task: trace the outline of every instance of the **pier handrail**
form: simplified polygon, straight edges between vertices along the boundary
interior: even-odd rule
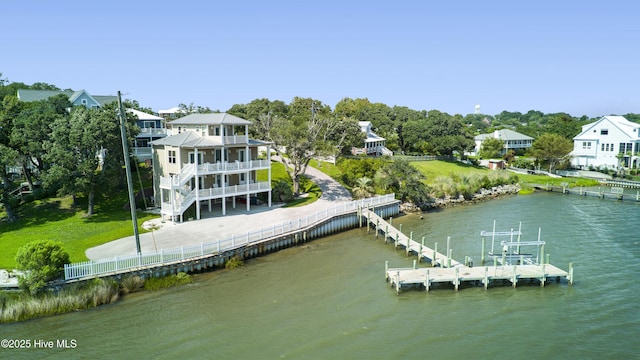
[[[65,280],[71,280],[119,274],[128,271],[159,266],[213,254],[216,254],[266,240],[271,238],[318,224],[332,217],[356,211],[361,208],[384,205],[397,201],[394,193],[385,195],[342,203],[337,205],[304,217],[268,227],[263,227],[258,230],[237,234],[227,238],[200,244],[171,249],[163,249],[156,252],[143,252],[139,254],[133,254],[64,265],[64,272]]]

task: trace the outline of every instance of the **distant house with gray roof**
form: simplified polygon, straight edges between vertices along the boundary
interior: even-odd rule
[[[194,113],[167,123],[167,137],[152,142],[154,190],[156,204],[160,207],[162,216],[170,219],[182,221],[184,213],[193,208],[196,220],[201,218],[201,207],[206,206],[210,212],[220,207],[222,215],[226,215],[227,206],[235,208],[237,202],[244,202],[248,212],[251,206],[259,203],[258,194],[271,206],[271,174],[270,151],[267,151],[266,159],[260,159],[258,148],[270,145],[272,143],[248,138],[248,128],[252,123],[236,116],[224,113],[210,113],[204,114]],[[259,181],[256,174],[260,170],[267,170],[267,181]]]
[[[490,138],[498,139],[504,142],[504,147],[502,153],[503,154],[510,150],[513,150],[517,152],[522,152],[531,147],[534,140],[534,138],[509,129],[500,129],[502,130],[497,130],[492,133],[478,135],[474,137],[475,144],[476,144],[473,155],[477,155],[481,148],[483,141]]]
[[[69,99],[73,106],[84,106],[89,109],[96,109],[102,107],[107,104],[112,102],[117,101],[117,96],[105,95],[91,95],[85,90],[74,91],[72,90],[44,90],[18,89],[17,96],[20,101],[26,102],[41,101],[60,94],[65,94]]]

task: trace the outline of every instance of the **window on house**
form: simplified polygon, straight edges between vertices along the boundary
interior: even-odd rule
[[[583,142],[582,147],[584,149],[591,149],[591,142]]]
[[[168,162],[174,164],[175,164],[177,159],[176,158],[176,151],[174,150],[169,150],[168,153]]]
[[[601,135],[608,135],[608,129],[601,129],[600,132]]]
[[[189,158],[189,163],[195,163],[195,153],[193,152],[191,152],[188,154]],[[198,154],[198,164],[202,164],[203,162],[203,154],[204,153],[200,152]]]
[[[633,143],[627,143],[626,146],[626,152],[631,152],[633,148]]]
[[[619,143],[619,153],[624,153],[625,151],[625,143]]]
[[[604,142],[601,146],[601,151],[605,151],[605,145]],[[608,149],[608,144],[607,147]]]

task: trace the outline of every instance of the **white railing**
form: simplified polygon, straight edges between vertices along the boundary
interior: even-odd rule
[[[228,144],[247,144],[248,142],[248,135],[234,135],[230,136],[222,136],[223,144],[227,145]]]
[[[215,173],[219,173],[239,171],[265,169],[269,168],[271,165],[269,160],[253,160],[248,162],[242,162],[238,161],[234,162],[214,163],[204,163],[198,165],[198,175],[206,175]],[[160,177],[160,187],[168,189],[181,186],[187,182],[191,177],[195,176],[194,165],[193,163],[185,163],[180,173],[172,178],[163,176]]]
[[[152,154],[152,149],[149,147],[132,147],[131,149],[134,156],[139,157],[137,158],[143,157],[147,157],[151,158]]]
[[[338,215],[355,212],[360,208],[389,204],[396,201],[393,193],[386,195],[343,203],[311,215],[268,227],[264,227],[256,230],[234,235],[230,237],[196,245],[186,246],[154,252],[135,254],[104,259],[94,260],[64,265],[64,272],[66,280],[113,275],[145,268],[155,267],[203,256],[216,254],[258,242],[294,231],[304,229]]]
[[[234,185],[222,187],[214,187],[206,189],[200,189],[198,192],[198,199],[203,200],[233,196],[272,190],[269,182],[257,182],[248,184]],[[181,201],[177,201],[173,207],[172,207],[170,203],[161,203],[161,211],[163,214],[172,215],[181,214],[189,208],[196,198],[196,191],[193,190],[183,196],[185,197]]]
[[[198,173],[201,174],[221,172],[229,171],[248,170],[267,168],[271,166],[270,161],[266,160],[251,160],[253,161],[243,162],[239,161],[231,162],[206,163],[198,165]]]
[[[151,135],[159,135],[166,134],[167,132],[167,130],[163,128],[143,128],[145,127],[139,129],[141,130],[139,134],[140,135],[146,136]]]

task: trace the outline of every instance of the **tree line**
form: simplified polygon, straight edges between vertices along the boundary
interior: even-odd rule
[[[558,152],[570,152],[570,139],[579,133],[582,125],[595,120],[584,116],[577,118],[565,113],[546,114],[532,110],[526,113],[504,111],[494,116],[482,114],[454,115],[436,110],[415,110],[407,107],[373,103],[366,98],[343,98],[332,108],[317,99],[296,97],[289,103],[280,100],[256,99],[246,104],[235,104],[226,112],[254,122],[250,130],[252,137],[269,141],[283,161],[294,183],[294,192],[299,192],[300,178],[312,158],[322,156],[335,156],[349,153],[352,147],[362,147],[363,138],[358,121],[369,121],[377,134],[386,139],[386,146],[397,154],[442,155],[462,154],[473,149],[475,135],[503,128],[509,128],[544,141],[535,141],[531,155],[553,166],[559,161]],[[10,220],[16,218],[12,210],[18,200],[10,193],[15,187],[10,177],[9,168],[20,166],[31,189],[39,180],[47,191],[61,195],[84,195],[89,199],[87,214],[92,215],[95,197],[123,184],[122,151],[119,140],[116,104],[109,104],[100,109],[72,108],[66,96],[60,95],[45,100],[28,103],[17,101],[17,89],[61,90],[54,85],[40,82],[30,85],[8,81],[0,75],[0,195],[0,199]],[[180,104],[183,115],[193,112],[219,112],[192,104]],[[128,115],[128,132],[131,143],[138,131],[133,117]],[[151,109],[141,107],[136,100],[127,100],[127,106],[152,113]],[[486,143],[486,151],[499,148],[499,144]],[[639,121],[640,115],[625,114],[630,121]]]
[[[42,83],[37,83],[31,86],[20,83],[7,83],[6,79],[0,82],[0,179],[2,183],[0,190],[0,199],[9,222],[16,220],[17,216],[14,210],[21,201],[15,192],[16,188],[15,180],[23,180],[14,174],[18,167],[25,178],[33,197],[39,198],[54,195],[70,195],[74,197],[82,195],[88,199],[87,216],[93,215],[96,197],[108,193],[115,188],[124,186],[123,155],[117,113],[117,103],[112,103],[98,109],[88,109],[83,106],[72,106],[67,96],[62,94],[43,100],[31,102],[22,102],[17,99],[17,89],[61,90],[53,85]],[[131,144],[139,130],[135,125],[135,118],[129,114],[126,126]],[[129,102],[128,107],[136,107],[137,103]]]

